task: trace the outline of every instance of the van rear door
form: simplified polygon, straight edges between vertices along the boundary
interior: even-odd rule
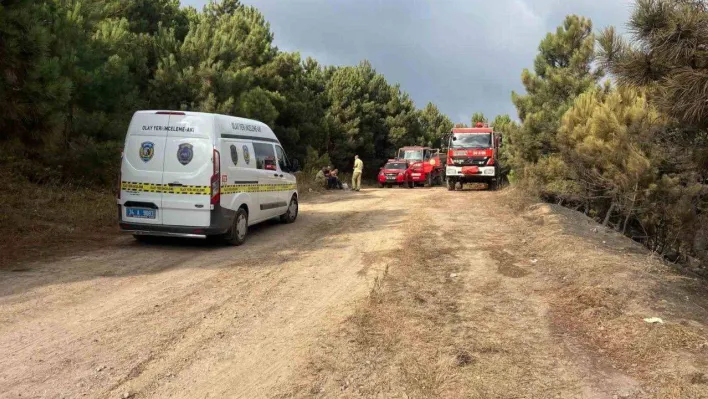
[[[126,139],[121,167],[121,220],[128,223],[153,224],[162,224],[162,196],[161,187],[163,176],[163,167],[167,132],[159,128],[167,125],[169,117],[165,115],[157,115],[153,113],[137,112],[132,118]]]
[[[179,112],[172,112],[169,116],[169,121],[167,126],[163,174],[162,175],[163,192],[162,203],[162,221],[164,225],[202,227],[210,226],[211,208],[211,179],[214,172],[214,164],[212,160],[214,153],[213,130],[213,119],[210,115],[196,114],[186,114]]]

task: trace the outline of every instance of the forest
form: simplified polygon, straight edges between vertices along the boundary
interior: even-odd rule
[[[422,144],[438,146],[442,135],[453,125],[433,103],[419,109],[401,86],[390,83],[365,60],[355,66],[334,67],[322,65],[312,58],[303,59],[299,54],[280,51],[273,43],[274,35],[263,15],[256,9],[234,0],[213,1],[201,10],[180,6],[179,0],[5,0],[0,7],[0,96],[1,166],[38,183],[67,182],[88,185],[111,185],[117,177],[122,142],[132,113],[140,109],[187,110],[235,115],[259,120],[271,126],[290,155],[312,168],[331,163],[342,169],[350,168],[354,154],[359,154],[373,171],[401,145]]]
[[[542,40],[531,70],[524,70],[521,79],[526,93],[511,93],[521,122],[507,121],[495,127],[506,134],[508,144],[504,156],[512,169],[510,180],[544,199],[581,211],[605,225],[630,236],[672,262],[682,262],[698,272],[705,273],[708,261],[708,4],[703,0],[639,0],[634,3],[625,37],[614,27],[601,27],[596,33],[590,20],[579,16],[568,16],[560,27]]]
[[[258,10],[234,0],[213,1],[201,10],[180,6],[179,0],[4,0],[0,8],[0,170],[38,185],[59,184],[110,188],[117,180],[122,141],[132,113],[139,109],[173,109],[220,113],[258,119],[272,127],[291,156],[303,162],[308,172],[328,163],[347,171],[355,154],[362,156],[370,174],[401,145],[422,144],[437,147],[454,123],[431,102],[420,109],[399,85],[391,83],[366,60],[355,66],[328,66],[277,48],[268,22]],[[539,43],[537,56],[521,74],[524,93],[510,93],[519,119],[501,115],[488,122],[504,135],[503,157],[512,184],[548,201],[571,207],[640,242],[672,262],[681,262],[704,274],[708,260],[708,4],[703,0],[636,0],[624,36],[614,27],[594,27],[589,19],[571,14]],[[483,114],[475,113],[471,122],[488,121]]]

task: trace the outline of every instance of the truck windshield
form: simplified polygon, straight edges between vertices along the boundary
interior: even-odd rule
[[[407,168],[407,167],[406,163],[389,163],[383,168],[386,169],[396,169],[403,170]]]
[[[423,151],[421,150],[401,150],[400,149],[398,158],[400,159],[411,160],[422,160],[423,158]]]
[[[491,134],[487,133],[458,133],[454,135],[452,140],[451,138],[451,148],[491,148]]]

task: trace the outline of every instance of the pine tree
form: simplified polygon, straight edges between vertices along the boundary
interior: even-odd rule
[[[573,171],[577,185],[582,188],[582,194],[584,202],[595,202],[594,208],[601,208],[606,214],[605,223],[610,220],[613,211],[624,212],[624,225],[643,201],[643,194],[656,177],[656,158],[651,143],[651,135],[663,122],[659,115],[647,102],[646,96],[635,90],[621,87],[609,93],[599,89],[585,93],[578,97],[573,106],[565,115],[559,132],[558,139],[565,162]]]
[[[523,123],[523,129],[513,142],[516,151],[524,162],[536,162],[542,157],[558,152],[555,137],[562,117],[577,96],[594,86],[603,73],[599,70],[592,71],[591,64],[594,54],[594,39],[591,20],[579,16],[571,15],[566,18],[562,26],[558,27],[555,33],[550,33],[540,42],[538,54],[534,62],[534,72],[524,70],[522,74],[522,82],[526,90],[526,95],[512,93],[512,99],[517,109],[520,118]],[[514,165],[520,169],[523,165]]]
[[[445,138],[448,136],[453,124],[447,116],[441,113],[437,106],[432,103],[428,103],[425,108],[420,111],[419,116],[421,128],[422,138],[419,143],[424,143],[432,147],[437,148],[441,147]]]
[[[0,139],[19,139],[26,145],[26,149],[35,153],[36,147],[61,128],[65,109],[64,105],[70,94],[71,82],[63,76],[59,63],[53,58],[51,53],[52,33],[42,20],[51,16],[53,11],[51,7],[28,0],[7,0],[0,4],[0,71]]]
[[[630,32],[635,45],[630,45],[612,28],[605,29],[599,37],[601,48],[599,58],[621,84],[637,87],[653,87],[652,100],[663,111],[687,124],[700,128],[708,128],[708,104],[705,100],[708,96],[708,6],[704,1],[694,0],[638,0],[629,23]]]
[[[488,123],[488,121],[484,114],[479,112],[475,112],[472,117],[471,120],[471,126],[475,126],[479,123]]]

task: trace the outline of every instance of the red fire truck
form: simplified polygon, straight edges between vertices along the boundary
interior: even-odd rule
[[[412,175],[413,183],[417,185],[422,185],[431,186],[434,184],[442,184],[444,180],[444,168],[441,159],[440,151],[429,147],[415,146],[401,147],[398,152],[397,160],[408,162],[412,171]]]
[[[499,149],[502,144],[502,135],[494,132],[487,124],[478,123],[474,128],[453,128],[448,141],[448,147],[446,173],[447,188],[451,191],[460,188],[466,183],[486,183],[491,191],[496,189],[501,179],[499,160]]]

